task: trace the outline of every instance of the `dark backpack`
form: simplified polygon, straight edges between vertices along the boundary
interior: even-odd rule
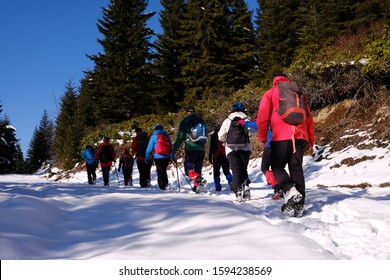
[[[123,154],[123,166],[127,168],[132,168],[134,163],[132,155],[129,153],[125,154]]]
[[[203,119],[198,117],[194,117],[190,122],[190,126],[191,126],[189,133],[187,135],[187,140],[189,140],[198,144],[204,144],[207,142],[208,136],[208,129],[206,124],[203,120]]]
[[[102,145],[99,156],[99,160],[102,162],[110,162],[114,161],[113,155],[113,149],[111,145],[104,145],[103,147]]]
[[[155,153],[158,154],[164,155],[168,155],[171,153],[170,142],[169,144],[168,138],[166,134],[157,134],[156,136],[156,140]]]
[[[249,143],[250,143],[247,129],[242,125],[237,122],[242,119],[243,118],[241,118],[237,116],[232,120],[231,121],[229,129],[227,133],[226,144],[227,147],[234,149],[236,149],[244,147]]]
[[[305,98],[299,85],[295,82],[284,82],[278,83],[279,95],[279,106],[277,112],[283,121],[291,125],[298,125],[304,122],[309,115],[309,114]]]
[[[147,150],[149,140],[148,136],[146,132],[142,132],[138,135],[137,136],[138,141],[137,144],[137,156],[139,156],[144,157],[146,153],[146,148]]]

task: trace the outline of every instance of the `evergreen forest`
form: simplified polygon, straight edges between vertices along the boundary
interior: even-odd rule
[[[39,127],[35,130],[26,159],[22,156],[8,118],[0,113],[0,173],[33,173],[46,161],[65,170],[71,169],[81,160],[80,155],[86,144],[97,144],[105,135],[129,145],[132,136],[126,133],[140,126],[150,133],[155,124],[162,123],[174,141],[178,124],[185,114],[185,107],[194,106],[210,127],[215,123],[220,123],[227,115],[233,103],[240,101],[244,103],[251,117],[256,116],[261,95],[271,86],[274,74],[284,73],[301,84],[308,97],[313,112],[346,99],[367,100],[377,103],[380,96],[389,96],[390,68],[390,2],[377,0],[257,0],[257,9],[250,12],[246,0],[160,0],[163,9],[157,14],[163,31],[159,35],[148,27],[148,22],[154,14],[145,12],[148,0],[110,0],[108,6],[102,9],[102,17],[97,20],[97,28],[102,35],[98,42],[104,50],[100,53],[86,55],[93,61],[94,69],[85,72],[77,87],[72,81],[67,81],[60,103],[60,113],[52,123],[44,111]]]

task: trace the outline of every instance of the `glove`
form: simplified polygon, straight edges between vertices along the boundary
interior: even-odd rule
[[[245,120],[242,119],[238,121],[238,124],[242,125],[243,126],[244,126]]]

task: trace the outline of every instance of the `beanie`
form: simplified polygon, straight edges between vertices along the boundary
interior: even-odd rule
[[[245,107],[241,102],[239,102],[235,103],[232,107],[232,112],[245,112],[246,108]]]
[[[163,126],[161,124],[157,124],[154,128],[154,130],[163,130]]]

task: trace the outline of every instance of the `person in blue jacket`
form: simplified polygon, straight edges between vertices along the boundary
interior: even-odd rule
[[[176,161],[176,154],[174,149],[172,143],[171,139],[161,124],[157,124],[154,128],[154,132],[149,141],[147,149],[146,150],[145,161],[147,164],[153,152],[153,160],[156,166],[158,181],[158,185],[161,190],[166,190],[169,182],[167,172],[167,168],[172,158],[175,163]]]
[[[82,158],[85,159],[86,163],[87,175],[89,185],[90,184],[95,184],[96,182],[96,170],[98,163],[95,157],[96,150],[90,145],[86,145],[86,147],[82,153]]]

